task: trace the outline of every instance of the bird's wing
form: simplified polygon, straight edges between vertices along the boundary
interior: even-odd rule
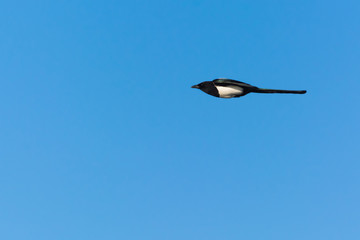
[[[216,79],[212,81],[217,85],[222,86],[233,86],[235,85],[240,87],[255,88],[256,88],[256,87],[246,83],[235,80],[223,78],[219,78],[221,79]]]

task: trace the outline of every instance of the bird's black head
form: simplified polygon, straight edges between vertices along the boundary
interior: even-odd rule
[[[215,86],[213,82],[211,81],[205,81],[193,86],[192,87],[192,88],[196,88],[202,90],[204,92],[213,96],[219,97],[219,95],[218,91]]]
[[[202,82],[198,84],[191,87],[192,88],[196,88],[202,90],[206,88],[208,88],[214,84],[210,81],[204,81],[206,82]]]

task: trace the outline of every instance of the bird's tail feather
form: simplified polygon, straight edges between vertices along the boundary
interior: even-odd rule
[[[304,94],[308,91],[304,90],[285,90],[269,89],[259,88],[254,90],[253,91],[253,92],[260,93],[283,93],[300,94]]]

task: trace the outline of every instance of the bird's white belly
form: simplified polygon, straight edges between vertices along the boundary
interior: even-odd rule
[[[224,98],[231,98],[235,96],[241,95],[243,92],[243,88],[234,86],[230,87],[216,86],[219,93],[219,97]]]

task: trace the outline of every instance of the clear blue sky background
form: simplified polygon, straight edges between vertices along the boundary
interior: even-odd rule
[[[0,14],[0,238],[8,240],[32,239],[36,240],[121,239],[127,240],[150,239],[162,240],[203,239],[213,240],[236,239],[277,240],[360,239],[360,146],[360,107],[360,2],[323,0],[285,1],[207,1],[197,0],[175,1],[35,1],[1,1]],[[189,87],[194,84],[219,77],[234,78],[260,87],[286,89],[308,89],[307,95],[278,95],[252,94],[236,99],[217,99]]]

